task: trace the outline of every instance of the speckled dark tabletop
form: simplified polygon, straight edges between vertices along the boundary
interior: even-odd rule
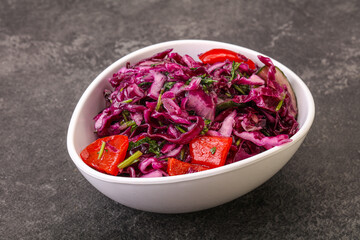
[[[0,239],[256,239],[360,239],[360,104],[360,67],[360,4],[359,0],[339,1],[204,1],[185,0],[173,1],[158,0],[146,1],[20,1],[0,0],[0,108],[1,112],[0,223]],[[152,44],[175,39],[207,39],[227,42],[250,48],[270,56],[283,63],[304,79],[313,94],[316,106],[315,122],[305,142],[286,166],[265,184],[244,196],[224,205],[204,211],[186,214],[166,215],[143,212],[120,205],[104,196],[89,184],[78,171],[67,153],[66,138],[68,124],[75,105],[88,84],[108,65],[127,53]]]

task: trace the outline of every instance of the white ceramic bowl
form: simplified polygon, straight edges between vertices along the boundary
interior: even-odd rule
[[[111,176],[99,172],[86,165],[79,156],[82,149],[96,139],[93,133],[93,117],[104,108],[103,90],[110,87],[107,79],[128,62],[135,63],[154,54],[170,48],[181,54],[187,54],[198,60],[197,55],[213,48],[226,48],[243,54],[251,59],[259,65],[263,65],[257,58],[258,52],[239,46],[220,42],[201,40],[179,40],[152,45],[133,52],[116,61],[102,72],[90,85],[86,90],[79,101],[73,113],[68,130],[67,143],[68,151],[75,165],[86,179],[96,188],[106,196],[126,206],[146,211],[162,213],[181,213],[201,210],[217,206],[237,198],[254,189],[269,179],[285,165],[301,145],[313,122],[315,111],[313,98],[309,90],[302,80],[293,72],[285,66],[273,59],[272,60],[285,74],[291,83],[297,97],[298,107],[298,121],[300,125],[299,131],[292,137],[292,141],[281,146],[273,148],[250,158],[225,166],[201,172],[184,175],[159,178],[131,178]]]

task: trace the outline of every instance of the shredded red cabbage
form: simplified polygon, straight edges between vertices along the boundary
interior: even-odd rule
[[[291,141],[290,137],[298,131],[298,125],[294,112],[289,110],[291,100],[285,89],[278,84],[275,78],[276,68],[270,59],[262,56],[258,56],[259,60],[268,68],[266,79],[261,78],[258,73],[262,70],[259,66],[254,70],[244,63],[237,65],[229,61],[212,64],[204,64],[195,60],[188,55],[182,56],[169,49],[132,65],[128,64],[113,75],[109,80],[113,90],[104,90],[104,96],[108,105],[94,118],[97,137],[103,137],[116,134],[126,135],[133,144],[129,147],[128,156],[138,150],[144,153],[137,162],[119,172],[119,176],[142,177],[152,177],[167,176],[166,169],[167,165],[166,158],[173,157],[189,163],[190,159],[188,143],[197,136],[204,135],[232,137],[233,142],[229,152],[226,164],[236,162],[255,155],[275,146]],[[141,144],[134,144],[140,139],[144,139]]]

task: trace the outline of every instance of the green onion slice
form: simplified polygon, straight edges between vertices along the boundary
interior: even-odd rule
[[[278,104],[276,108],[276,111],[279,111],[281,108],[283,104],[286,94],[285,93],[281,100]]]
[[[137,162],[139,157],[144,154],[140,151],[135,152],[133,155],[132,155],[126,159],[118,165],[118,168],[121,169],[125,168]]]
[[[98,155],[98,159],[102,159],[101,158],[104,152],[106,143],[105,141],[102,141],[102,144]]]

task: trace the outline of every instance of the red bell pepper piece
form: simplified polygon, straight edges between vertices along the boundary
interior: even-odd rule
[[[143,135],[139,137],[138,137],[136,141],[135,142],[139,141],[140,140],[145,138],[145,136]]]
[[[129,143],[128,141],[128,137],[123,135],[115,135],[107,137],[98,139],[86,147],[80,154],[80,156],[85,163],[89,166],[101,172],[116,176],[119,172],[117,165],[125,159],[125,158]]]
[[[169,158],[168,161],[167,171],[170,176],[179,175],[196,172],[202,171],[210,169],[209,167],[199,165],[195,164],[188,163],[178,160],[174,158]]]
[[[235,52],[225,49],[212,49],[200,55],[199,58],[204,64],[208,64],[206,63],[213,64],[218,62],[222,62],[226,60],[233,61],[240,63],[246,63],[249,67],[251,69],[255,70],[256,66],[254,62],[249,59],[245,61],[245,60],[240,57],[241,55]]]
[[[224,165],[230,148],[232,143],[232,137],[202,136],[197,138],[196,138],[190,142],[189,147],[190,145],[190,154],[192,158],[191,163],[203,165],[207,166],[211,168],[215,168]]]

